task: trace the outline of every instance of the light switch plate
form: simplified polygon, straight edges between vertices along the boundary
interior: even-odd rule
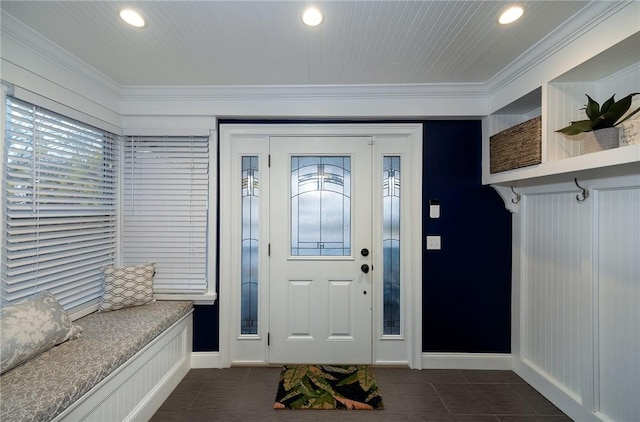
[[[435,219],[441,218],[440,217],[440,205],[430,205],[429,208],[429,214],[430,218]]]
[[[426,239],[426,249],[429,250],[440,250],[441,248],[441,236],[427,236]]]

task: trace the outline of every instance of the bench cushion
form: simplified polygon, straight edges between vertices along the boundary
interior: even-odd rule
[[[43,353],[37,357],[3,374],[0,378],[0,389],[2,396],[0,407],[0,420],[23,421],[49,421],[80,398],[159,335],[192,309],[192,303],[184,301],[159,301],[152,304],[103,313],[93,313],[75,322],[83,328],[82,335],[79,339],[59,345]]]

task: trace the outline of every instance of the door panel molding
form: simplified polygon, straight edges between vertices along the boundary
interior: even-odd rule
[[[269,283],[270,295],[270,333],[269,364],[372,364],[372,294],[362,293],[371,289],[371,275],[361,272],[360,265],[371,262],[370,257],[363,257],[356,251],[371,247],[371,218],[372,146],[370,137],[304,136],[270,137],[271,173],[270,205],[272,218],[270,222],[271,249]],[[312,279],[308,289],[310,301],[306,301],[302,307],[292,305],[290,277]],[[310,336],[299,337],[293,328],[298,326],[298,313],[311,309]]]

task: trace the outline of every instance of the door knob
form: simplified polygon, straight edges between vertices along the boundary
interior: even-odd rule
[[[365,257],[369,255],[369,250],[367,248],[363,248],[361,251],[361,255],[364,257]]]
[[[363,264],[361,267],[362,272],[366,274],[367,273],[369,272],[369,266],[367,264]]]

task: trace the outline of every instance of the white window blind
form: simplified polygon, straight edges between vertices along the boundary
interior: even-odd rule
[[[49,290],[67,310],[80,309],[98,301],[102,291],[102,266],[113,263],[116,251],[117,191],[117,150],[114,135],[16,99],[7,96],[6,132],[4,141],[2,202],[4,215],[2,269],[2,303],[16,302],[43,290]]]
[[[155,262],[154,293],[204,293],[207,288],[207,223],[209,192],[209,141],[207,137],[128,137],[124,142],[123,221],[122,254],[124,263],[128,265]]]

